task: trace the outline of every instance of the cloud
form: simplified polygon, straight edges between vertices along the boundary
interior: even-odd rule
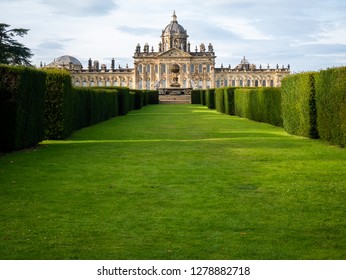
[[[128,34],[137,36],[154,35],[152,36],[158,35],[158,29],[154,28],[146,27],[134,27],[122,25],[116,27],[116,29],[120,31],[121,32],[128,33]]]
[[[80,17],[91,16],[99,16],[106,15],[112,12],[117,6],[116,0],[57,0],[59,1],[53,0],[39,0],[41,4],[49,7],[55,14],[59,15],[76,16]]]

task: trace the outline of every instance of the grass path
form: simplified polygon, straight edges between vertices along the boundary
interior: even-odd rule
[[[346,149],[330,146],[322,142],[289,135],[281,128],[221,114],[197,105],[154,105],[76,132],[68,140],[43,142],[38,148],[0,156],[0,259],[346,259],[345,189],[346,185]]]

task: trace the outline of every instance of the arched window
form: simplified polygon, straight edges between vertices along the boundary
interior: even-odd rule
[[[194,64],[191,64],[190,67],[190,73],[194,73]]]
[[[165,78],[162,82],[163,88],[166,88],[167,86],[167,84]]]
[[[216,87],[219,88],[221,83],[219,78],[216,82]]]
[[[258,87],[259,85],[258,80],[255,80],[255,87]]]
[[[202,64],[199,64],[198,69],[199,73],[202,73],[203,72],[203,68]]]
[[[139,80],[138,89],[142,89],[142,79]]]
[[[146,89],[149,90],[150,88],[150,79],[148,79],[146,83]]]
[[[245,86],[243,85],[243,81],[242,78],[239,82],[240,87],[241,87]]]
[[[228,80],[226,78],[224,81],[224,86],[227,87],[228,85]]]
[[[124,79],[123,78],[121,86],[124,87],[126,86],[126,80]]]
[[[183,73],[186,73],[187,69],[187,68],[186,64],[183,64],[182,67],[183,71],[182,69]]]
[[[166,64],[162,64],[161,67],[161,71],[162,73],[166,73]]]
[[[155,64],[155,73],[158,73],[158,66],[159,65]]]
[[[209,72],[210,74],[210,64],[207,64],[206,70],[208,74]]]
[[[129,83],[129,86],[132,90],[133,86],[133,83],[132,78]]]
[[[235,87],[236,86],[236,82],[233,78],[232,83],[232,87]]]
[[[138,73],[142,73],[142,64],[139,64],[138,69]]]
[[[210,88],[211,86],[211,81],[209,79],[207,82],[207,88]]]
[[[266,80],[263,80],[262,82],[262,86],[265,87],[266,87]]]
[[[198,88],[201,88],[199,89],[203,88],[203,81],[201,80],[199,80],[198,84]]]
[[[149,73],[150,73],[150,65],[149,63],[146,67],[146,72]]]
[[[113,83],[113,86],[118,86],[118,80],[116,78]]]
[[[183,88],[186,88],[187,86],[187,82],[185,78],[183,81]]]
[[[270,87],[274,87],[274,81],[272,79],[270,82]]]
[[[251,85],[251,80],[249,80],[251,79],[247,80],[247,86],[250,87]]]

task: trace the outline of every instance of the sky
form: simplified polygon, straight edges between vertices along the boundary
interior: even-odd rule
[[[216,56],[216,66],[235,67],[245,55],[251,64],[275,67],[290,64],[292,72],[312,71],[346,65],[346,0],[197,0],[36,0],[0,0],[0,22],[10,24],[12,28],[25,28],[30,30],[25,37],[17,39],[33,51],[32,64],[39,66],[40,62],[48,64],[58,57],[64,55],[74,56],[82,62],[84,68],[87,68],[87,60],[90,58],[110,67],[111,59],[115,59],[117,65],[133,67],[133,57],[137,43],[142,46],[147,43],[157,51],[162,31],[170,22],[175,9],[178,21],[187,31],[192,51],[202,43],[213,45]]]

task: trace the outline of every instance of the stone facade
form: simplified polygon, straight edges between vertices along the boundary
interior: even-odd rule
[[[134,61],[134,68],[121,68],[120,66],[116,69],[114,59],[112,60],[110,70],[104,64],[100,66],[98,61],[93,62],[89,59],[87,70],[82,69],[78,63],[74,64],[75,58],[71,57],[68,59],[64,56],[66,61],[60,62],[60,66],[54,61],[46,67],[62,67],[71,70],[73,84],[77,86],[125,86],[134,89],[158,89],[162,93],[176,92],[183,93],[189,93],[190,89],[201,88],[214,88],[228,86],[268,86],[276,87],[281,85],[281,79],[290,73],[290,68],[288,64],[287,68],[277,66],[273,69],[268,66],[264,67],[252,64],[244,57],[238,65],[234,68],[226,67],[215,68],[215,52],[211,43],[206,46],[203,42],[199,47],[192,50],[189,42],[187,31],[178,23],[176,15],[174,11],[171,22],[162,30],[161,40],[156,51],[146,43],[142,48],[138,43],[133,57]]]

